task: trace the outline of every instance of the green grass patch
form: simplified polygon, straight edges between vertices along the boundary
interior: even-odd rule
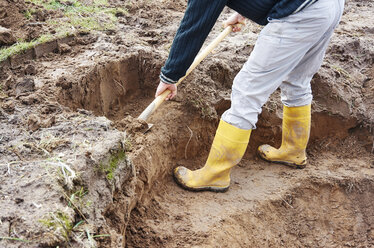
[[[65,19],[60,21],[52,20],[51,19],[48,23],[57,28],[62,28],[60,27],[69,28],[73,27],[80,31],[105,30],[114,28],[117,20],[117,15],[126,15],[127,11],[122,8],[113,8],[109,6],[107,0],[94,0],[91,4],[87,4],[77,0],[70,1],[48,0],[27,0],[27,1],[43,7],[48,10],[59,10],[63,12]]]
[[[0,62],[5,60],[10,56],[12,56],[20,53],[28,49],[35,47],[36,45],[44,43],[50,41],[54,38],[54,36],[49,34],[47,34],[39,37],[38,39],[30,41],[31,42],[24,42],[20,41],[7,48],[1,49],[0,52]]]
[[[51,19],[46,21],[47,25],[52,27],[57,32],[54,34],[45,34],[39,37],[38,39],[27,42],[22,40],[7,48],[0,49],[0,62],[5,60],[9,57],[15,55],[32,48],[42,43],[55,39],[68,36],[77,32],[106,31],[104,30],[115,29],[117,21],[117,15],[126,15],[128,10],[121,8],[111,8],[106,0],[95,0],[90,4],[75,0],[71,1],[49,0],[27,0],[25,1],[45,8],[43,9],[60,11],[63,13],[63,17],[58,19]],[[27,19],[31,19],[36,9],[27,9],[24,14]]]

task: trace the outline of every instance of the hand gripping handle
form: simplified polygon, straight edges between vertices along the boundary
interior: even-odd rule
[[[177,81],[176,85],[179,85],[196,67],[226,36],[231,33],[232,29],[233,26],[230,25],[223,30],[202,52],[196,56],[196,57],[184,76]],[[150,105],[148,105],[146,109],[139,115],[138,119],[146,121],[150,116],[161,104],[171,92],[170,90],[166,90],[160,95],[154,99]],[[242,24],[238,24],[236,25],[240,25]]]

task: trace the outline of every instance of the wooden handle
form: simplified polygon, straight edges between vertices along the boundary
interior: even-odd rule
[[[184,76],[177,81],[176,85],[179,85],[196,67],[226,36],[231,33],[232,29],[232,26],[230,25],[223,30],[200,54],[198,54]],[[167,90],[163,92],[163,93],[153,100],[151,104],[139,115],[138,119],[146,121],[149,117],[161,104],[171,92],[170,90]]]

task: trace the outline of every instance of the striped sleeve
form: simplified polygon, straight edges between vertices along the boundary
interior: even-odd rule
[[[215,23],[226,4],[227,0],[189,0],[186,11],[174,39],[167,61],[161,70],[160,79],[165,83],[174,84],[182,77],[183,77],[201,48],[205,40]]]

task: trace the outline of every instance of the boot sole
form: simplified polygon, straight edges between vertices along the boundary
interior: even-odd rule
[[[209,191],[219,193],[223,193],[228,191],[229,187],[230,186],[222,188],[221,188],[209,186],[197,188],[192,188],[185,185],[181,183],[175,175],[173,172],[173,177],[175,182],[182,188],[189,191],[196,192]]]
[[[275,163],[285,165],[289,167],[295,168],[298,169],[304,169],[306,166],[306,162],[305,164],[301,164],[301,165],[289,162],[283,161],[275,161],[269,160],[264,157],[263,156],[261,152],[257,150],[257,153],[259,157],[263,160],[271,163]]]

